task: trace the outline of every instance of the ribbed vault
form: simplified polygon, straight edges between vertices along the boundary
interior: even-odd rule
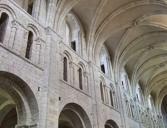
[[[55,23],[55,28],[59,31],[61,24],[67,13],[71,11],[77,16],[81,23],[84,29],[87,46],[87,52],[91,60],[93,59],[96,64],[99,64],[99,56],[101,48],[104,44],[107,46],[112,62],[112,66],[114,70],[115,77],[115,81],[119,82],[120,75],[120,71],[125,68],[129,77],[132,88],[134,91],[138,82],[140,83],[144,92],[145,97],[151,94],[154,98],[154,102],[157,103],[157,109],[159,112],[161,103],[163,98],[167,93],[167,83],[166,85],[167,77],[167,36],[167,5],[165,0],[90,0],[62,0],[58,5],[57,11],[59,12],[56,16],[59,22]]]

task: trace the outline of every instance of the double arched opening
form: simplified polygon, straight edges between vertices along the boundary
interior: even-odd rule
[[[16,76],[10,73],[4,72],[0,72],[0,116],[0,128],[13,128],[17,126],[30,126],[37,127],[37,125],[39,117],[39,112],[37,102],[33,93],[29,87],[26,83]]]
[[[90,121],[86,113],[79,105],[72,103],[68,104],[63,108],[63,109],[60,114],[59,119],[59,126],[57,127],[62,128],[92,128],[91,125]]]
[[[118,103],[118,98],[116,93],[116,89],[112,83],[109,84],[111,85],[107,85],[103,77],[99,78],[101,79],[100,81],[100,85],[99,89],[100,87],[100,92],[102,103],[112,107],[112,108],[117,109],[119,108]]]

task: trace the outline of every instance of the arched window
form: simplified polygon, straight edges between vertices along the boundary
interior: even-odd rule
[[[25,57],[28,59],[30,59],[32,50],[33,38],[33,33],[30,31],[29,31],[27,43],[26,52]]]
[[[82,91],[83,90],[82,79],[83,76],[81,75],[83,75],[82,70],[80,67],[78,71],[79,79],[79,87]]]
[[[27,12],[31,15],[32,15],[34,2],[33,0],[28,0],[28,7]]]
[[[111,106],[114,106],[113,95],[113,93],[111,89],[110,92],[110,98]]]
[[[71,43],[71,47],[75,52],[76,50],[76,41],[72,41]]]
[[[104,83],[100,82],[100,89],[101,95],[101,99],[104,103],[104,93],[103,88],[103,84]]]
[[[112,69],[111,64],[110,57],[108,52],[105,46],[102,46],[100,53],[100,57],[99,55],[100,59],[100,67],[102,72],[108,76],[111,76]]]
[[[7,27],[9,18],[8,14],[7,14],[3,12],[1,15],[0,22],[0,43],[3,43],[6,32]]]
[[[63,59],[63,80],[67,82],[68,80],[68,76],[66,75],[68,74],[67,70],[68,72],[67,67],[67,58],[65,56]]]
[[[82,31],[80,30],[82,30],[80,25],[79,22],[79,21],[75,15],[71,12],[67,14],[65,22],[66,23],[66,27],[64,28],[66,28],[65,33],[66,31],[65,35],[66,33],[66,40],[69,44],[69,45],[71,48],[72,49],[77,53],[81,53],[81,44],[82,42],[81,37],[82,33],[81,35]]]
[[[104,74],[105,72],[105,68],[104,64],[101,64],[101,70]]]

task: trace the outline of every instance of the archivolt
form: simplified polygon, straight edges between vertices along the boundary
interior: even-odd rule
[[[38,104],[34,94],[33,93],[29,87],[25,82],[15,75],[7,72],[2,72],[1,70],[0,75],[0,89],[2,89],[11,96],[16,105],[18,112],[18,124],[21,125],[30,124],[28,125],[35,124],[35,125],[37,124],[39,119],[39,115]]]

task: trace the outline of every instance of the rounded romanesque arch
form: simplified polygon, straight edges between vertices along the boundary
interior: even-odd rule
[[[13,127],[18,126],[16,127],[29,126],[37,127],[37,125],[39,118],[39,114],[38,105],[35,96],[32,91],[26,83],[21,79],[15,75],[7,72],[4,72],[0,71],[0,116],[0,127],[10,128]]]
[[[81,106],[78,105],[74,103],[69,103],[71,104],[67,104],[63,109],[60,114],[59,119],[59,126],[57,127],[62,128],[92,128],[91,125],[90,121],[86,113]]]
[[[106,128],[119,128],[116,122],[112,120],[108,120],[107,122],[106,120],[105,127]]]

